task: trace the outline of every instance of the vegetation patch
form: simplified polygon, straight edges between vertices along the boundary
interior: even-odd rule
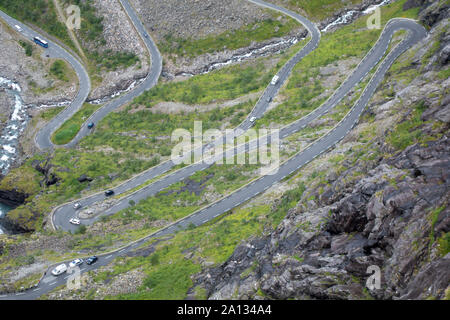
[[[52,141],[58,145],[62,145],[70,142],[74,138],[81,128],[81,126],[97,109],[101,107],[101,105],[95,105],[84,103],[81,109],[74,114],[74,116],[65,122],[63,124],[58,130],[56,130],[52,136]]]
[[[309,17],[317,21],[319,21],[329,17],[336,11],[346,6],[358,4],[362,2],[362,0],[346,0],[342,1],[330,0],[316,0],[312,1],[308,0],[289,0],[289,6],[293,8],[298,8],[306,12]]]
[[[58,79],[65,82],[68,82],[69,80],[68,74],[69,70],[67,65],[64,61],[60,60],[55,60],[57,61],[54,61],[50,68],[50,73]]]
[[[111,299],[184,299],[188,290],[193,284],[190,277],[201,270],[200,261],[207,260],[217,265],[227,260],[238,243],[252,235],[261,234],[265,223],[264,221],[270,214],[270,206],[264,205],[250,208],[235,209],[233,214],[224,217],[212,225],[204,225],[191,230],[180,231],[170,240],[170,244],[166,242],[162,242],[157,246],[158,264],[151,264],[152,256],[120,259],[114,267],[113,274],[123,273],[141,266],[147,276],[146,280],[136,293],[107,297]],[[175,266],[179,280],[167,280],[174,272],[173,266]],[[184,258],[188,253],[194,251],[194,255],[191,259]],[[201,247],[201,252],[194,249]],[[158,281],[162,279],[167,281]]]
[[[120,68],[127,68],[136,64],[141,60],[134,53],[130,52],[114,52],[109,49],[102,52],[94,51],[90,52],[89,56],[91,60],[95,64],[97,68],[110,71],[115,71]]]
[[[420,128],[424,123],[421,119],[422,113],[426,110],[426,106],[422,100],[415,108],[411,115],[401,123],[397,125],[393,131],[389,135],[386,140],[390,144],[397,150],[403,150],[408,146],[413,144],[419,142],[423,134]]]
[[[172,55],[193,57],[207,53],[211,53],[226,50],[235,50],[241,48],[250,46],[253,41],[260,42],[269,39],[286,35],[293,29],[299,26],[297,22],[291,18],[282,17],[288,21],[284,23],[277,18],[281,16],[273,13],[273,18],[268,19],[258,22],[246,25],[236,30],[227,31],[219,35],[213,35],[200,39],[187,39],[175,37],[170,34],[166,35],[158,46],[162,53]]]
[[[20,45],[24,48],[26,56],[32,56],[33,52],[33,47],[31,43],[27,41],[21,40],[19,41]]]

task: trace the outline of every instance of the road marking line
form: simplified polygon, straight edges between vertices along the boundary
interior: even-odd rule
[[[41,288],[37,288],[32,291],[39,291],[40,289]]]

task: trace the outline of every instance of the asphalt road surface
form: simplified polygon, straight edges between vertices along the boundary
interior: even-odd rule
[[[152,238],[171,234],[177,230],[185,228],[192,224],[197,226],[206,223],[237,206],[262,193],[269,188],[331,148],[342,140],[356,124],[376,89],[383,79],[387,71],[395,60],[404,52],[426,36],[426,30],[414,21],[405,19],[393,19],[386,26],[376,44],[354,71],[333,95],[324,104],[307,116],[281,129],[280,137],[284,138],[301,129],[311,121],[319,117],[333,108],[359,83],[365,78],[384,56],[394,33],[399,30],[408,30],[408,37],[399,44],[382,60],[361,96],[343,120],[331,131],[284,163],[271,174],[262,176],[254,181],[224,198],[160,230],[118,250],[100,255],[98,262],[90,266],[82,265],[82,273],[109,263],[114,258],[123,255],[141,245]],[[158,192],[173,183],[181,180],[210,165],[205,163],[198,163],[178,170],[147,186],[135,193],[120,200],[118,204],[108,210],[104,214],[111,214],[128,206],[129,199],[138,201]],[[48,271],[37,286],[24,292],[0,296],[0,299],[34,299],[47,292],[61,285],[66,285],[68,273],[54,278]],[[316,28],[307,19],[280,7],[257,0],[249,0],[257,4],[269,7],[289,15],[304,24],[312,34],[312,39],[302,51],[307,54],[308,50],[313,50],[317,47],[318,42],[314,43]],[[171,169],[172,165],[170,161],[149,170],[144,174],[150,173],[145,177],[139,176],[118,187],[117,191],[123,192],[130,189],[130,185],[140,186],[140,179],[145,182],[152,174],[156,176]],[[71,214],[75,214],[70,203],[55,210],[54,219],[54,224],[65,230],[73,230],[66,224]],[[275,95],[292,70],[296,56],[287,63],[279,73],[280,79],[279,86],[268,87],[263,95],[271,96]],[[255,106],[250,116],[262,116],[265,110],[263,104]],[[103,193],[87,198],[90,202],[104,199]],[[252,126],[246,119],[240,127],[245,130]],[[88,205],[85,200],[81,200],[81,205]],[[85,221],[88,225],[94,221]],[[320,35],[317,30],[317,35],[319,41]],[[267,100],[263,98],[259,103]],[[248,148],[253,148],[251,144]]]

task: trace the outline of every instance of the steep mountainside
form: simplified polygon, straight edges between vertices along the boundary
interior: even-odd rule
[[[449,299],[450,269],[450,211],[448,205],[450,198],[450,143],[448,137],[450,118],[450,100],[448,66],[450,42],[449,6],[410,1],[404,7],[423,5],[421,20],[431,28],[429,37],[412,49],[412,53],[397,62],[373,101],[364,119],[354,130],[331,154],[345,154],[345,159],[338,168],[326,156],[315,167],[316,171],[325,173],[320,182],[316,180],[308,185],[301,199],[274,231],[262,237],[254,238],[239,245],[229,259],[218,267],[204,270],[195,276],[196,290],[200,287],[206,290],[208,297],[214,299],[250,299],[259,298],[288,299],[363,299],[367,298],[388,299]],[[366,286],[367,268],[372,265],[380,266],[382,276],[381,289],[368,290]],[[279,205],[276,201],[273,205],[274,212]]]
[[[99,262],[82,275],[80,290],[72,290],[64,286],[47,286],[52,290],[43,299],[449,299],[449,226],[450,145],[448,139],[450,116],[450,37],[448,0],[397,0],[381,8],[383,25],[393,17],[418,18],[430,34],[426,38],[399,57],[389,70],[358,122],[337,145],[257,196],[248,198],[238,206],[187,227],[123,248],[232,193],[260,175],[259,165],[215,165],[162,188],[160,180],[170,179],[177,167],[152,180],[143,180],[104,200],[103,192],[169,159],[174,142],[170,136],[176,128],[193,131],[194,121],[203,121],[203,130],[234,128],[245,119],[274,75],[308,40],[302,40],[275,55],[263,56],[220,68],[205,74],[163,81],[131,102],[110,113],[73,149],[56,148],[50,153],[35,153],[0,180],[0,199],[14,206],[4,220],[13,234],[0,235],[0,294],[13,293],[34,285],[53,263],[93,255],[99,256]],[[237,18],[242,1],[193,0],[173,1],[151,1],[131,0],[149,31],[156,20],[164,23],[164,16],[150,16],[154,9],[162,10],[171,22],[152,31],[164,56],[166,69],[197,61],[201,57],[217,58],[216,51],[231,53],[223,44],[240,46],[263,33],[266,42],[275,39],[263,31],[273,23],[280,27],[278,37],[289,37],[289,31],[304,31],[282,15],[266,19],[267,10],[244,12],[235,29],[228,18],[215,25],[205,24],[209,36],[200,29],[203,20],[218,19],[213,10]],[[255,121],[254,128],[278,128],[304,116],[320,106],[346,79],[376,42],[382,30],[368,30],[365,15],[344,26],[339,26],[323,34],[317,48],[297,64],[264,115]],[[366,75],[336,107],[280,142],[280,159],[285,161],[333,129],[347,114],[366,86],[374,70]],[[300,12],[306,12],[316,21],[324,21],[344,7],[366,6],[379,0],[349,0],[337,1],[273,0]],[[171,20],[170,11],[178,1],[181,5],[173,15],[181,20],[193,8],[198,11],[198,21],[186,20],[199,37],[186,38],[178,21]],[[117,0],[72,0],[78,3],[95,3],[93,23],[97,14],[118,14],[108,4]],[[381,289],[371,290],[366,285],[370,265],[381,268]],[[91,224],[76,227],[68,223],[73,214],[99,219]],[[107,46],[115,51],[118,45],[109,27],[101,31]],[[399,31],[393,35],[389,51],[407,36],[407,32]],[[85,41],[83,31],[76,31],[84,47],[96,50],[96,41]],[[156,191],[140,200],[128,196],[152,188]],[[75,123],[94,110],[93,105],[85,104]],[[67,215],[52,214],[60,204],[67,204]],[[61,226],[70,225],[72,232],[52,229],[52,221]],[[106,216],[107,209],[119,203],[119,211]],[[75,213],[71,201],[81,202],[82,208]],[[100,195],[89,203],[83,198],[96,193]],[[117,39],[126,39],[124,26]],[[229,35],[241,35],[237,42]]]

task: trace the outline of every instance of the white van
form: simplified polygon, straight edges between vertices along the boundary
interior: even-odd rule
[[[67,267],[64,263],[59,265],[54,269],[52,270],[52,274],[55,276],[57,276],[61,274],[66,272],[67,271]]]
[[[272,80],[271,83],[272,85],[276,85],[278,83],[279,77],[278,75],[275,75]]]

